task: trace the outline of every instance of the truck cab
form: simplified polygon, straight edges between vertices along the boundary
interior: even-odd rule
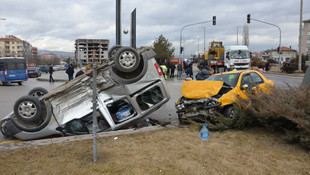
[[[233,64],[237,70],[248,70],[250,67],[251,58],[251,54],[247,46],[241,45],[237,45],[233,46],[226,46],[225,49],[225,61],[224,59],[226,69],[229,69],[230,65]]]

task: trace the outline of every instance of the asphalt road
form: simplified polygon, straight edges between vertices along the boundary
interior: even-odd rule
[[[26,82],[24,82],[22,86],[15,84],[10,84],[6,86],[0,85],[0,120],[13,111],[13,106],[16,100],[20,97],[27,94],[32,88],[38,87],[42,87],[48,89],[46,90],[51,90],[59,86],[65,82],[60,82],[50,83],[46,81],[39,81],[35,79],[30,79]],[[184,80],[178,80],[176,78],[172,80],[168,78],[167,82],[171,97],[169,101],[159,109],[153,113],[148,116],[148,118],[153,118],[160,121],[167,121],[176,120],[177,116],[174,105],[175,102],[181,95],[180,91]],[[288,88],[288,85],[293,87],[297,87],[301,84],[303,77],[296,77],[284,75],[268,74],[266,72],[265,76],[269,79],[273,80],[276,87],[284,88]],[[0,134],[0,141],[3,140],[3,136]]]

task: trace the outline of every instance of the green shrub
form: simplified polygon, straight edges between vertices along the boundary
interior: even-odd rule
[[[242,99],[239,99],[241,105],[244,110],[239,110],[239,115],[235,118],[240,121],[243,120],[245,126],[249,127],[256,126],[262,126],[272,131],[281,131],[286,133],[286,139],[292,142],[297,142],[306,147],[310,149],[310,87],[288,87],[288,89],[283,89],[275,88],[271,94],[261,94],[260,92],[258,96],[250,95],[249,97],[251,100],[251,106],[248,105],[249,102]],[[255,125],[247,125],[248,123],[252,123],[255,122]]]

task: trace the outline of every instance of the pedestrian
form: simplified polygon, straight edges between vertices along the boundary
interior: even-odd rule
[[[170,60],[165,60],[165,65],[167,69],[166,74],[168,77],[170,74],[170,70],[171,72],[170,65]]]
[[[182,72],[182,65],[180,61],[177,66],[177,77],[180,78],[181,78]]]
[[[76,73],[75,78],[76,78],[81,75],[85,73],[87,69],[84,67],[82,67],[81,70]]]
[[[209,68],[207,63],[205,63],[200,66],[201,68],[201,70],[197,73],[195,77],[197,81],[198,80],[203,80],[207,79],[210,75],[214,74],[214,69],[210,67]]]
[[[49,74],[50,74],[49,78],[49,82],[54,82],[53,75],[52,75],[54,71],[53,68],[53,66],[51,65],[49,65]]]
[[[265,65],[265,71],[269,71],[270,69],[270,65],[268,61],[267,61]]]
[[[193,72],[192,67],[192,63],[188,63],[190,64],[187,66],[186,72],[185,70],[186,74],[186,78],[192,78],[193,80]]]
[[[167,79],[167,73],[166,75],[167,69],[167,68],[164,64],[160,66],[161,70],[163,73],[165,80]]]
[[[237,70],[234,65],[234,63],[231,63],[230,66],[230,71],[237,71]]]
[[[173,63],[171,63],[170,66],[171,71],[170,76],[170,78],[174,78],[175,66],[175,64]]]
[[[69,82],[71,80],[73,80],[74,69],[72,64],[71,63],[66,71],[66,72],[68,75]]]

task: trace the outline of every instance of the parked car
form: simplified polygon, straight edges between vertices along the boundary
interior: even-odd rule
[[[57,71],[64,70],[62,65],[57,65],[53,66],[54,71]]]
[[[49,68],[46,66],[39,66],[39,70],[42,72],[48,73],[49,72]]]
[[[137,50],[130,47],[117,46],[110,49],[108,53],[109,57],[109,63],[104,63],[96,68],[97,74],[96,78],[97,84],[96,91],[97,95],[96,100],[97,105],[96,110],[96,114],[98,125],[98,132],[116,130],[127,126],[136,120],[140,119],[155,111],[168,101],[170,96],[164,77],[154,57],[156,53],[150,48],[142,47]],[[28,140],[40,138],[53,135],[67,135],[92,133],[93,95],[93,90],[92,86],[93,76],[93,68],[75,79],[60,86],[49,92],[43,88],[34,88],[25,96],[20,97],[14,104],[13,111],[0,122],[1,131],[4,136],[14,137],[24,140]]]
[[[236,110],[233,104],[238,104],[237,99],[242,98],[247,99],[247,94],[257,94],[257,92],[270,93],[270,89],[274,88],[274,83],[272,80],[268,80],[267,78],[257,71],[251,70],[245,70],[243,71],[235,71],[225,72],[213,75],[208,78],[204,81],[185,81],[182,87],[181,92],[183,96],[179,98],[176,102],[176,107],[179,119],[181,123],[187,123],[189,119],[196,119],[200,120],[203,117],[213,113],[214,111],[218,111],[222,113],[225,117],[230,118],[234,116]]]
[[[29,67],[27,68],[28,72],[28,77],[31,78],[35,77],[36,78],[40,76],[41,76],[41,72],[38,67]]]

